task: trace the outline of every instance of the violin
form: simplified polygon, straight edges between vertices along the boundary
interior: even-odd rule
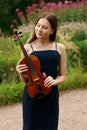
[[[33,55],[28,55],[25,48],[24,47],[21,40],[19,36],[19,34],[17,30],[14,30],[14,32],[13,30],[14,36],[18,42],[24,55],[24,58],[18,63],[21,64],[26,64],[28,67],[28,71],[22,73],[28,77],[28,80],[26,84],[29,96],[32,98],[34,98],[39,99],[44,97],[50,93],[52,89],[51,87],[48,88],[44,86],[44,79],[45,81],[46,77],[44,77],[40,70],[41,70],[41,67],[39,59],[35,56]]]

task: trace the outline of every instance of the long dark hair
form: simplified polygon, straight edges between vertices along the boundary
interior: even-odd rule
[[[46,18],[49,22],[51,26],[51,27],[54,31],[53,34],[50,35],[49,38],[50,41],[55,41],[56,37],[57,29],[57,19],[55,15],[51,14],[44,14],[38,18],[35,24],[36,27],[37,22],[42,18]],[[35,32],[34,30],[32,37],[29,41],[29,43],[30,43],[37,39]]]

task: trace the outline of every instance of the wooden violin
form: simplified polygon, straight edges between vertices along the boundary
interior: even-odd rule
[[[43,74],[41,74],[40,69],[41,71],[41,67],[39,59],[35,56],[33,55],[28,55],[24,47],[20,38],[17,30],[15,30],[13,31],[14,35],[14,36],[18,42],[21,48],[24,55],[24,57],[20,62],[19,64],[26,64],[28,67],[28,71],[22,73],[25,75],[27,75],[28,79],[28,82],[26,83],[29,96],[33,98],[42,98],[50,93],[52,89],[51,87],[48,88],[44,86],[44,81],[46,77],[43,76]]]

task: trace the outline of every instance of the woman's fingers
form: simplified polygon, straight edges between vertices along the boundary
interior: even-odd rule
[[[46,73],[43,72],[43,77],[46,78],[47,77]]]
[[[18,65],[16,66],[16,70],[19,74],[20,73],[28,71],[28,66],[25,65],[27,64],[20,64],[22,65]]]
[[[44,83],[45,87],[50,87],[54,85],[54,81],[53,77],[49,76],[45,79]]]

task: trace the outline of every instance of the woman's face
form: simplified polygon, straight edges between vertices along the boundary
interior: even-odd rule
[[[35,27],[35,33],[37,38],[44,39],[49,39],[50,34],[54,33],[53,32],[53,29],[52,29],[50,24],[48,20],[44,18],[41,18],[37,23]]]

